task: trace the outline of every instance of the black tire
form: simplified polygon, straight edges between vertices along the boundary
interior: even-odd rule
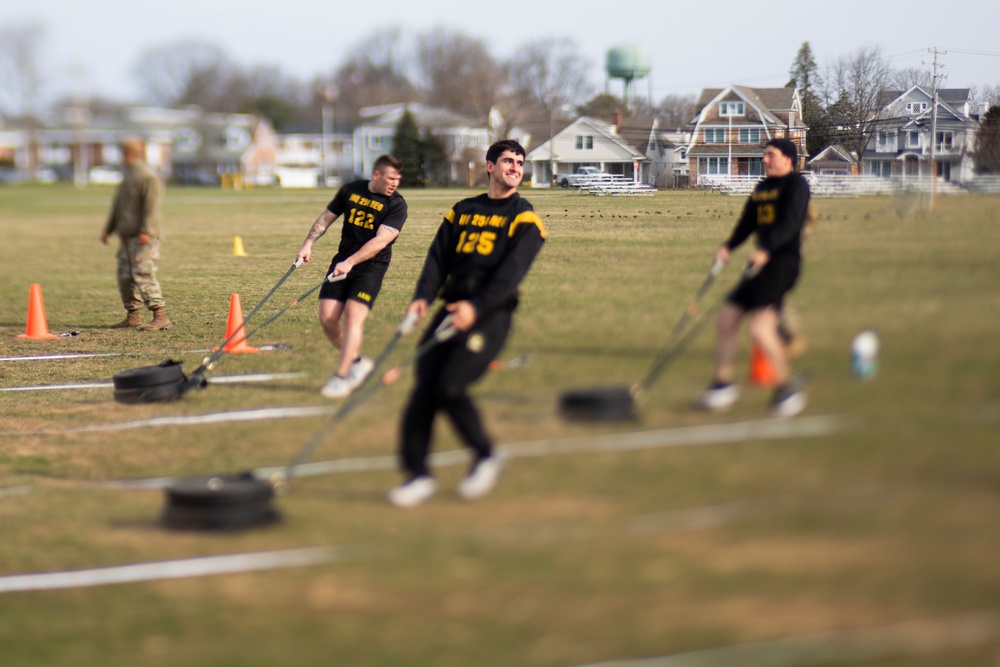
[[[182,390],[183,384],[175,381],[168,384],[134,389],[115,389],[113,395],[116,402],[124,404],[138,404],[169,401],[179,399],[183,394]]]
[[[250,472],[242,475],[224,475],[189,478],[178,481],[165,489],[168,507],[183,507],[208,508],[233,507],[262,502],[267,504],[274,496],[274,488],[268,481],[255,479]]]
[[[236,506],[220,507],[190,507],[168,506],[164,509],[161,519],[166,527],[177,530],[236,530],[273,523],[281,519],[280,513],[268,502],[256,502]]]
[[[628,387],[622,386],[572,390],[564,392],[559,398],[559,413],[565,419],[573,421],[619,421],[634,420],[636,417],[634,400]]]
[[[569,187],[569,183],[568,179],[563,178],[560,182],[560,186],[563,188],[567,188]]]
[[[126,370],[114,374],[113,381],[115,389],[122,390],[138,389],[182,382],[184,378],[180,362],[169,360],[155,366],[149,366]]]

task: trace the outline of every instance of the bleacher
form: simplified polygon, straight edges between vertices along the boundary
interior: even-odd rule
[[[623,176],[604,174],[580,178],[574,187],[578,192],[596,196],[649,196],[656,192],[656,188],[644,183],[637,183],[627,179]]]
[[[966,191],[960,185],[939,179],[936,183],[929,177],[914,176],[889,178],[867,175],[817,174],[809,172],[804,174],[809,182],[812,195],[818,198],[831,198],[858,197],[864,195],[887,195],[902,190],[918,192],[931,192],[935,187],[938,194],[958,194]],[[745,196],[750,194],[763,176],[733,175],[701,175],[697,184],[703,189],[727,195]],[[996,185],[1000,189],[1000,180]]]

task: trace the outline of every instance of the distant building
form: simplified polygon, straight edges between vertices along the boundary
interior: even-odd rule
[[[895,176],[914,177],[930,172],[931,151],[933,147],[936,176],[945,181],[969,181],[974,175],[974,163],[972,155],[976,133],[979,127],[977,107],[968,88],[938,90],[937,115],[934,119],[933,91],[921,86],[914,86],[906,91],[886,91],[881,95],[884,103],[879,112],[879,128],[865,149],[862,157],[863,173],[888,178]]]
[[[580,117],[567,125],[529,152],[525,161],[531,165],[532,187],[550,187],[555,175],[575,172],[579,167],[588,166],[596,167],[609,174],[622,176],[630,181],[649,182],[649,161],[644,150],[636,149],[627,138],[618,135],[619,128],[614,124],[587,117]],[[647,129],[644,135],[637,141],[645,146],[650,136]]]
[[[83,107],[67,107],[55,110],[43,116],[31,139],[26,128],[17,128],[23,138],[13,147],[13,163],[19,166],[32,164],[32,158],[39,167],[52,169],[63,179],[86,183],[99,173],[103,179],[112,170],[122,168],[120,145],[125,138],[140,138],[146,145],[146,161],[166,179],[181,183],[219,184],[224,176],[237,177],[244,183],[267,185],[274,183],[277,147],[274,132],[267,120],[252,115],[206,112],[197,107],[170,109],[135,106],[125,106],[93,115]]]
[[[444,149],[447,162],[446,180],[451,184],[467,185],[470,171],[469,162],[473,163],[473,169],[482,164],[487,150],[493,140],[493,134],[490,128],[473,120],[444,109],[429,107],[416,103],[399,103],[360,109],[361,122],[355,129],[353,135],[354,166],[357,176],[369,175],[376,159],[382,154],[392,154],[396,129],[404,113],[408,108],[421,132],[432,134],[440,141]]]
[[[799,147],[799,168],[804,165],[807,128],[802,121],[801,102],[797,88],[752,88],[744,86],[731,85],[725,88],[703,89],[698,104],[698,114],[688,125],[693,129],[686,152],[693,186],[706,177],[751,176],[763,176],[762,156],[765,143],[773,138],[789,138]]]

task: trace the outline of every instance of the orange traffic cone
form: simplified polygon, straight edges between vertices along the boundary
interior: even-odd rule
[[[753,344],[751,349],[749,379],[751,383],[767,387],[775,385],[776,380],[776,374],[773,365],[765,352],[757,344]]]
[[[17,335],[19,338],[38,339],[54,339],[60,337],[49,333],[44,307],[41,288],[39,284],[31,284],[29,290],[29,300],[26,333]]]
[[[224,345],[224,351],[228,353],[254,353],[258,352],[258,348],[252,347],[246,343],[245,330],[242,325],[244,320],[241,307],[240,298],[238,294],[231,294],[230,304],[225,337],[229,342]],[[217,346],[212,350],[218,351]]]

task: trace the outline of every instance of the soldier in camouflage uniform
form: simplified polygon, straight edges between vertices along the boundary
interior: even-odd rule
[[[117,264],[117,281],[122,302],[127,312],[126,319],[112,325],[111,328],[136,328],[143,331],[166,329],[172,326],[165,313],[165,304],[156,273],[160,241],[160,203],[162,188],[160,180],[144,161],[144,145],[139,140],[128,140],[122,143],[123,161],[127,168],[122,182],[117,188],[109,217],[100,237],[102,243],[107,244],[109,236],[114,233],[120,237],[120,245],[116,254]],[[143,304],[153,312],[153,321],[144,325],[141,321],[140,309]]]

